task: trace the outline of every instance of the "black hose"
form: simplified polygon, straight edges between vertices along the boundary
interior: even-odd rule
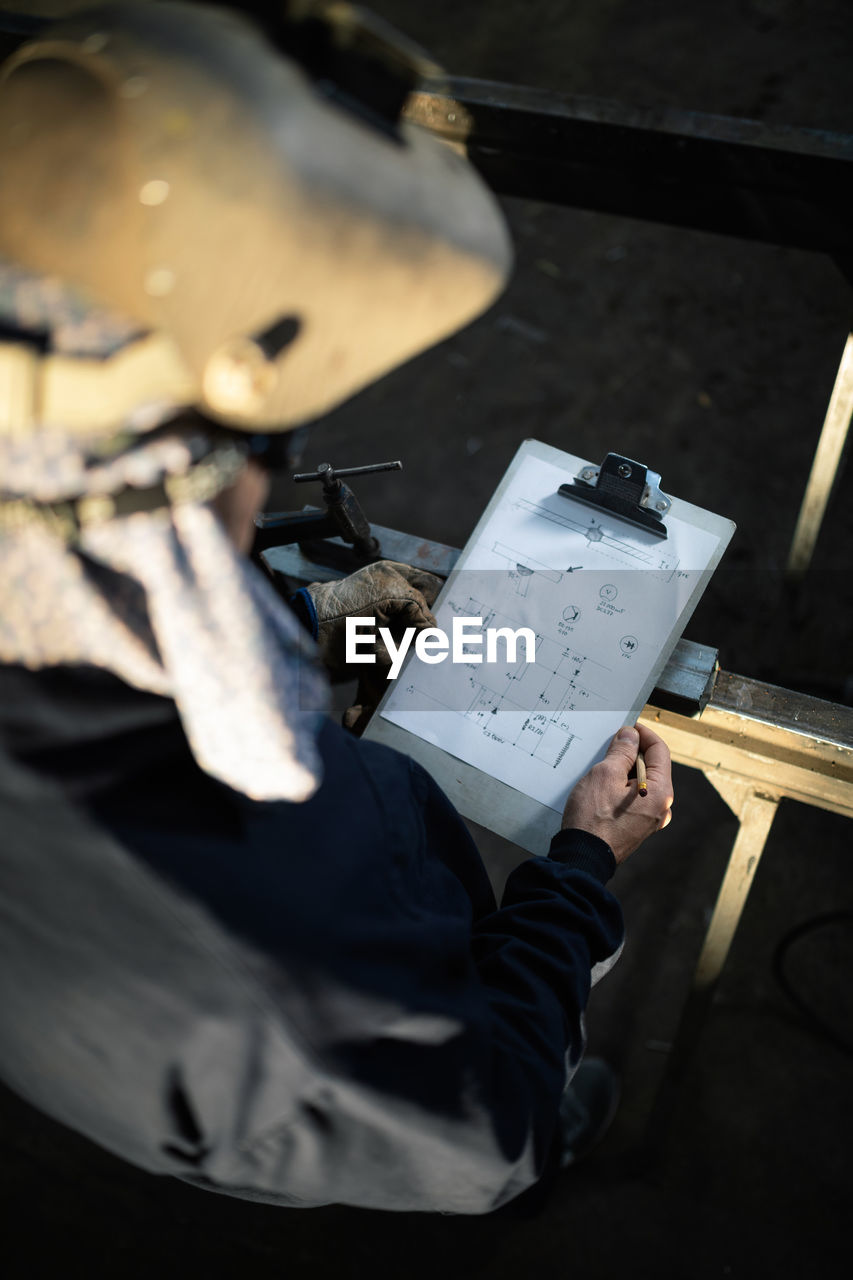
[[[853,1056],[853,1042],[844,1037],[831,1025],[818,1016],[808,1002],[793,987],[785,971],[785,959],[792,945],[799,939],[828,925],[844,921],[853,923],[853,910],[842,910],[820,914],[802,922],[787,932],[776,945],[772,961],[773,975],[783,993],[799,1012],[813,1033],[824,1039],[849,1056]]]

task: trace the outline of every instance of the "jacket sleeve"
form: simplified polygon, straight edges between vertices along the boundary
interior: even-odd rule
[[[465,877],[472,897],[467,911],[451,910],[432,882],[435,910],[422,914],[412,906],[405,928],[391,936],[376,923],[376,944],[386,964],[397,963],[408,987],[403,1006],[380,1014],[376,1003],[364,1009],[360,1032],[335,1035],[317,1068],[317,1090],[297,1121],[256,1138],[248,1148],[251,1185],[235,1183],[240,1171],[222,1172],[232,1193],[257,1196],[285,1185],[304,1203],[341,1202],[379,1208],[480,1214],[494,1210],[535,1182],[542,1172],[554,1134],[560,1096],[584,1049],[583,1015],[592,981],[615,960],[623,940],[620,908],[604,885],[616,866],[607,844],[582,831],[556,835],[548,858],[529,858],[510,875],[499,907]],[[437,862],[456,869],[476,854],[464,824],[438,788],[424,775],[416,777],[411,800],[423,832],[422,862],[433,873]]]

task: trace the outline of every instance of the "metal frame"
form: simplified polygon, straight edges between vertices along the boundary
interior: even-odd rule
[[[641,111],[619,103],[495,82],[455,77],[439,88],[411,95],[405,116],[463,150],[496,192],[829,253],[853,283],[848,211],[853,205],[853,136],[834,132],[765,125],[759,122],[668,108]],[[788,558],[789,577],[801,577],[809,566],[840,461],[853,409],[853,360],[848,340],[815,456]]]
[[[831,132],[766,125],[753,121],[670,108],[639,110],[621,103],[484,80],[453,78],[440,91],[413,93],[405,117],[464,149],[489,185],[497,192],[831,253],[844,265],[850,261],[849,209],[853,200],[853,136]]]
[[[675,761],[701,770],[739,819],[739,827],[693,978],[695,991],[710,992],[718,981],[781,800],[787,797],[853,818],[853,710],[722,671],[718,675],[712,697],[700,716],[684,716],[648,705],[640,718],[654,728],[662,729]]]
[[[663,731],[675,761],[701,770],[736,815],[739,826],[672,1043],[647,1114],[641,1147],[647,1165],[658,1164],[666,1151],[676,1107],[781,799],[788,797],[853,818],[853,710],[721,671],[710,703],[699,717],[678,716],[647,706],[641,719]]]

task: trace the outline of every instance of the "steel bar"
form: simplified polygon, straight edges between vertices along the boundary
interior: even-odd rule
[[[499,193],[651,220],[830,253],[842,260],[849,255],[849,210],[853,205],[853,137],[846,134],[788,127],[670,108],[641,110],[619,103],[476,79],[454,78],[433,90],[413,94],[406,109],[407,118],[464,149],[491,187]]]
[[[371,529],[381,546],[381,554],[386,558],[405,563],[441,576],[448,575],[461,554],[459,550],[437,542],[416,537],[378,525],[372,525]],[[296,543],[266,549],[261,555],[273,574],[281,575],[301,585],[310,582],[331,581],[344,575],[340,568],[321,564],[309,558]],[[339,539],[329,539],[343,547]],[[318,508],[305,508],[321,513]]]
[[[321,464],[320,468],[314,472],[293,474],[292,478],[293,482],[298,483],[320,481],[326,479],[325,472],[330,473],[333,480],[337,479],[395,470],[402,470],[402,463],[398,460],[374,464],[370,464],[346,468],[332,468],[327,464]]]
[[[853,205],[853,135],[787,127],[672,108],[641,110],[616,102],[550,92],[512,84],[457,78],[440,87],[411,96],[406,115],[465,152],[497,192],[830,253],[852,281],[848,211]],[[787,565],[789,577],[801,577],[809,565],[841,455],[853,406],[853,365],[848,342],[806,490]]]
[[[804,495],[788,558],[787,573],[790,578],[800,578],[809,567],[846,441],[853,411],[853,332],[846,342]]]
[[[662,733],[676,762],[701,769],[708,777],[721,773],[745,780],[754,790],[770,796],[787,797],[853,818],[853,709],[722,671],[718,673],[713,695],[701,716],[691,718],[648,705],[641,718]]]

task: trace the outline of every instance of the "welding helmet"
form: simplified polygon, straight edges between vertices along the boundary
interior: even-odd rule
[[[194,407],[216,422],[254,432],[286,430],[317,417],[369,382],[459,328],[488,306],[505,282],[510,258],[507,234],[495,202],[465,159],[398,115],[424,67],[412,50],[349,5],[301,2],[280,5],[282,20],[266,32],[238,12],[165,2],[119,3],[79,12],[40,30],[8,59],[0,76],[0,256],[45,276],[55,276],[139,326],[136,337],[107,359],[74,357],[8,338],[0,344],[0,431],[12,433],[53,426],[90,435],[112,432],[145,401]]]

